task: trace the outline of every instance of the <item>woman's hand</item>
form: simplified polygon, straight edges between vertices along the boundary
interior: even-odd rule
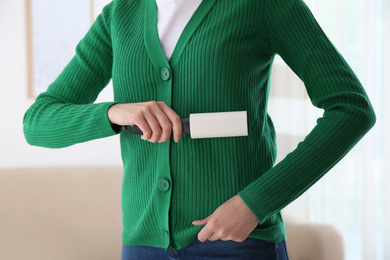
[[[165,142],[169,139],[173,128],[175,142],[179,142],[182,132],[182,125],[180,117],[163,101],[155,102],[157,101],[149,101],[151,102],[129,103],[126,104],[118,103],[112,106],[108,110],[108,118],[112,124],[123,125],[137,125],[144,134],[140,137],[143,139],[153,143],[158,142]]]
[[[216,209],[211,215],[204,219],[192,222],[195,225],[207,224],[198,234],[198,240],[202,242],[208,240],[213,241],[219,239],[226,241],[231,240],[238,242],[243,242],[257,225],[258,221],[256,217],[237,194]]]

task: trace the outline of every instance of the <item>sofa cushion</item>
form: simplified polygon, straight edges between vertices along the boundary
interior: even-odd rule
[[[92,259],[97,260],[120,259],[122,226],[121,219],[121,197],[122,167],[59,167],[55,168],[15,169],[0,170],[0,259],[59,260],[81,260]]]

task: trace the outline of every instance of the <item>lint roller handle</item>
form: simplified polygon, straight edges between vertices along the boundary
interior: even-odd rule
[[[122,126],[123,131],[129,133],[141,135],[143,134],[142,130],[137,126],[135,124],[132,128],[132,129],[129,130],[127,127],[132,127],[130,126]],[[190,123],[189,117],[181,119],[182,126],[183,128],[183,132],[187,134],[190,134],[190,127],[189,123]]]

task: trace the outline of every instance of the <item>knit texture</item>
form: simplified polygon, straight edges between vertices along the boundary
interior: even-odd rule
[[[75,55],[57,78],[44,93],[40,94],[24,116],[24,131],[27,142],[33,145],[54,148],[58,148],[119,134],[124,168],[122,192],[123,229],[122,240],[125,245],[141,245],[180,249],[191,243],[204,226],[193,226],[191,221],[205,218],[226,201],[238,193],[260,223],[248,236],[276,243],[287,239],[281,210],[308,189],[336,164],[364,135],[374,124],[376,119],[372,106],[360,82],[349,66],[324,33],[302,0],[203,0],[185,28],[169,61],[165,58],[157,33],[156,4],[154,0],[115,0],[108,4],[76,47]],[[179,143],[175,143],[172,136],[168,142],[154,143],[142,140],[140,136],[122,132],[118,126],[111,125],[107,116],[108,107],[116,103],[129,103],[152,101],[165,101],[182,119],[192,113],[247,111],[249,136],[195,139],[183,134]],[[304,83],[313,105],[324,110],[323,116],[317,120],[317,124],[302,142],[278,164],[274,166],[276,155],[275,130],[267,109],[272,64],[275,54],[279,54]],[[105,103],[93,103],[100,92],[112,78],[114,91],[114,101]]]

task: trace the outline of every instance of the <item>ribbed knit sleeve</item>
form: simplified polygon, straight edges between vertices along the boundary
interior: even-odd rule
[[[308,8],[302,0],[267,0],[266,5],[266,17],[268,29],[269,43],[274,52],[279,54],[304,83],[313,105],[324,110],[323,117],[317,120],[317,124],[301,143],[279,163],[238,193],[239,195],[261,223],[270,215],[279,211],[298,197],[316,182],[338,162],[342,159],[375,123],[376,119],[372,106],[361,84],[349,66],[322,30]]]
[[[113,2],[106,5],[86,34],[77,45],[74,56],[53,83],[48,87],[47,91],[39,95],[34,103],[25,113],[23,121],[25,138],[29,144],[39,146],[51,148],[59,148],[99,138],[107,137],[116,134],[119,130],[111,126],[107,113],[108,108],[116,102],[93,103],[101,91],[110,81],[113,62],[112,47],[110,33],[110,20]]]

